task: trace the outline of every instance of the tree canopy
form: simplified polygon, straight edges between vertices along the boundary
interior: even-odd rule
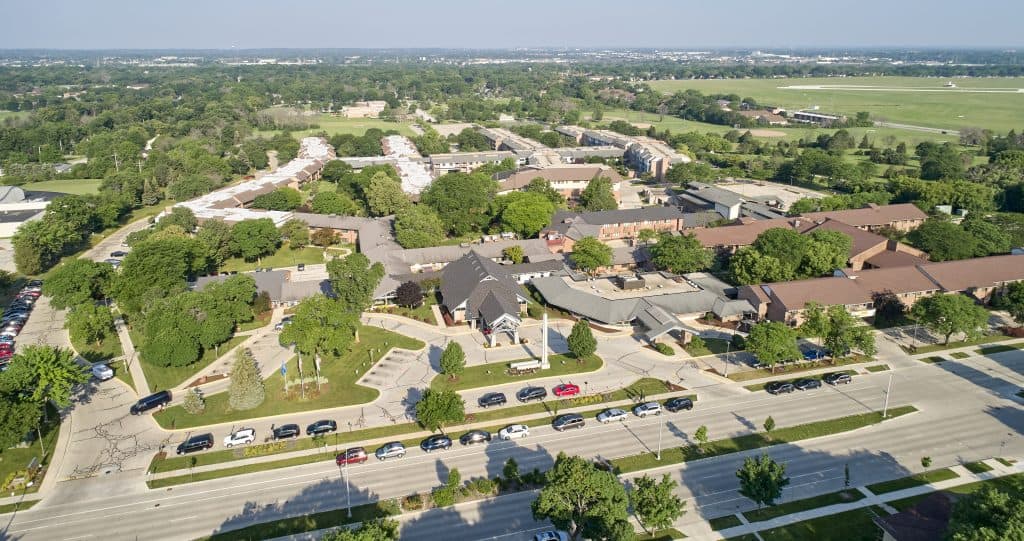
[[[662,234],[658,239],[657,243],[649,247],[651,255],[651,261],[655,268],[678,274],[688,273],[707,269],[712,263],[712,253],[703,247],[698,239],[692,234],[676,236],[666,234]]]
[[[776,500],[781,497],[782,491],[785,486],[789,485],[790,481],[785,475],[786,468],[784,464],[776,463],[768,454],[762,454],[759,458],[747,457],[744,461],[743,465],[735,474],[740,480],[740,494],[756,502],[759,508],[765,505],[773,505]]]
[[[579,538],[600,539],[611,538],[613,532],[621,532],[623,522],[632,535],[632,527],[628,525],[628,498],[625,489],[613,473],[598,469],[592,461],[559,453],[554,465],[545,475],[546,483],[531,506],[535,520],[550,520],[557,528],[567,531],[574,541]]]
[[[521,238],[531,238],[548,225],[555,210],[555,205],[547,198],[541,194],[530,192],[513,192],[497,198],[492,205],[491,211],[502,231],[510,231],[515,233]]]
[[[343,301],[329,298],[321,293],[302,300],[296,308],[291,323],[285,326],[278,337],[281,345],[295,344],[298,351],[306,355],[313,355],[321,357],[342,355],[354,341],[359,325],[359,314],[348,309]]]
[[[43,293],[51,298],[51,304],[54,308],[61,309],[87,303],[104,298],[110,286],[113,275],[113,269],[109,264],[78,258],[69,261],[53,270],[43,284]]]
[[[570,258],[577,267],[584,272],[593,273],[596,269],[610,265],[612,260],[612,249],[594,237],[584,237],[574,244]]]
[[[987,325],[989,312],[975,303],[973,299],[961,294],[950,294],[938,293],[933,295],[919,299],[914,305],[911,312],[916,319],[931,330],[944,336],[944,343],[948,344],[951,336],[956,333],[963,333],[967,339],[976,336]]]
[[[438,216],[430,207],[422,205],[413,205],[397,211],[395,218],[395,240],[404,248],[422,248],[440,245],[445,239],[446,228]]]
[[[281,235],[271,219],[267,218],[256,219],[239,221],[232,226],[230,245],[234,254],[248,261],[252,261],[275,252],[281,243]]]
[[[613,191],[611,181],[605,177],[600,177],[590,181],[585,189],[580,193],[579,200],[581,206],[588,211],[593,211],[614,210],[618,208],[618,204]]]
[[[801,354],[797,344],[797,334],[795,330],[780,322],[763,321],[755,325],[751,330],[745,344],[747,351],[753,353],[761,363],[772,367],[779,362],[799,359]]]
[[[497,182],[482,174],[448,173],[437,178],[421,195],[420,202],[435,210],[450,233],[456,236],[460,236],[482,229],[489,220],[487,210],[497,190]]]
[[[461,422],[465,420],[464,401],[458,393],[450,389],[436,389],[428,388],[423,393],[422,397],[416,404],[416,412],[417,420],[426,430],[435,431],[441,429],[444,425]]]
[[[352,253],[345,257],[333,259],[326,266],[332,289],[343,309],[357,314],[367,309],[372,303],[374,291],[385,273],[383,265],[378,262],[371,265],[370,260],[364,255],[360,253]]]

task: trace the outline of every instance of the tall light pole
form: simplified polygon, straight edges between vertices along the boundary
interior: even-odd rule
[[[663,418],[659,424],[659,429],[658,448],[656,456],[656,460],[660,461],[661,457],[662,441],[662,435],[664,424],[664,420]]]
[[[727,341],[727,348],[725,356],[725,370],[724,377],[728,378],[729,364],[729,358],[731,343],[732,342],[731,337],[734,335],[730,335],[730,340]]]
[[[885,399],[882,418],[885,419],[887,416],[887,410],[893,382],[893,377],[894,373],[890,369],[890,375],[885,395]]]
[[[350,496],[350,484],[349,479],[347,473],[349,461],[348,461],[346,456],[345,464],[343,469],[346,487],[346,491],[347,513],[349,519],[353,518],[352,517],[352,510]]]

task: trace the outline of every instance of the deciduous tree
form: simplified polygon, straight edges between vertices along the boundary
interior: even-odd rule
[[[916,302],[912,310],[914,317],[928,328],[944,336],[944,344],[948,344],[951,336],[956,333],[963,333],[966,339],[976,336],[986,326],[988,319],[988,313],[983,307],[979,306],[970,298],[964,295],[939,293],[921,299]]]
[[[58,309],[62,309],[90,302],[104,298],[113,276],[113,269],[109,264],[78,258],[67,262],[53,270],[43,285],[43,293],[51,298],[51,305]]]
[[[441,220],[431,208],[424,205],[412,205],[397,211],[395,218],[395,240],[404,248],[422,248],[440,245],[445,239],[445,227]]]
[[[634,479],[634,486],[631,496],[634,512],[644,528],[650,532],[656,531],[668,528],[684,513],[685,503],[675,492],[678,483],[668,474],[664,474],[660,482],[646,475]]]
[[[752,500],[758,504],[759,508],[765,505],[772,505],[781,495],[783,488],[789,484],[790,480],[785,475],[786,465],[777,463],[766,454],[762,454],[759,458],[749,457],[745,459],[743,466],[735,474],[740,480],[740,494]]]
[[[279,336],[279,340],[282,345],[296,344],[296,348],[304,355],[323,357],[329,355],[339,355],[346,351],[355,338],[359,324],[358,313],[350,310],[339,300],[332,299],[322,294],[318,294],[301,301],[296,309],[291,323],[285,326]]]
[[[344,193],[320,191],[311,199],[310,208],[313,213],[344,216],[355,215],[359,213],[360,207],[350,198]]]
[[[274,253],[281,244],[281,235],[270,218],[259,218],[261,219],[245,220],[236,223],[232,227],[230,243],[233,253],[248,261],[256,260],[260,257]]]
[[[522,246],[518,245],[514,245],[504,248],[502,253],[504,258],[511,261],[515,264],[519,264],[523,262],[524,258],[524,252]]]
[[[420,307],[423,303],[423,292],[422,287],[417,283],[412,281],[408,281],[401,284],[396,290],[396,295],[395,302],[400,306],[412,308]]]
[[[25,347],[11,358],[9,368],[3,377],[11,382],[17,382],[26,397],[42,407],[50,400],[59,407],[67,407],[71,402],[72,389],[77,385],[88,380],[89,376],[74,360],[74,354],[70,349],[48,346],[31,345]]]
[[[440,365],[441,373],[447,375],[450,379],[454,379],[464,371],[465,367],[465,354],[460,344],[456,341],[452,340],[447,345],[440,359]]]
[[[678,274],[693,272],[708,268],[712,261],[711,252],[704,248],[693,234],[675,236],[664,234],[659,237],[658,242],[649,248],[651,255],[651,261],[656,268]]]
[[[482,229],[490,219],[487,212],[497,190],[497,183],[486,175],[478,173],[471,174],[457,173],[448,173],[437,178],[421,195],[421,202],[435,210],[451,234],[458,236]]]
[[[801,354],[796,341],[797,335],[795,330],[780,322],[765,321],[757,324],[752,329],[746,341],[746,349],[755,355],[760,362],[773,368],[779,362],[798,359]]]
[[[593,273],[596,269],[610,265],[612,260],[612,249],[594,237],[584,237],[574,244],[570,258],[577,267],[587,273]]]
[[[345,257],[328,262],[326,267],[333,292],[345,310],[359,313],[368,308],[372,303],[374,290],[384,275],[384,268],[379,262],[371,264],[369,259],[361,253],[352,253]]]
[[[427,388],[424,392],[420,401],[416,403],[416,410],[417,420],[426,430],[435,431],[441,429],[447,424],[463,422],[465,418],[464,402],[460,395],[453,390],[447,389],[440,390]]]
[[[946,539],[950,541],[1010,541],[1024,538],[1024,500],[1018,495],[1012,495],[992,486],[983,486],[979,491],[959,498],[954,506],[949,522]]]
[[[521,238],[529,238],[535,235],[548,224],[555,209],[555,205],[541,194],[526,192],[513,192],[496,199],[491,210],[503,231],[510,231],[515,233]]]
[[[280,231],[282,237],[287,238],[290,248],[295,249],[302,248],[308,245],[310,238],[308,225],[304,222],[296,219],[291,219],[281,226]]]
[[[553,467],[545,473],[546,483],[531,506],[535,520],[550,520],[558,529],[565,530],[574,541],[580,537],[592,539],[608,539],[613,532],[621,532],[619,523],[628,523],[628,497],[623,486],[614,474],[598,469],[592,461],[576,456],[569,456],[560,452]]]
[[[376,173],[370,180],[366,190],[366,202],[371,213],[375,216],[387,216],[395,213],[411,204],[406,194],[402,191],[401,184],[383,173]]]
[[[106,306],[98,306],[90,301],[74,307],[68,314],[65,325],[74,341],[82,343],[94,343],[98,346],[102,341],[114,331],[113,320],[110,309]]]
[[[613,193],[611,181],[605,177],[600,177],[590,181],[587,186],[580,194],[579,198],[581,207],[589,211],[614,210],[618,208],[618,204]]]

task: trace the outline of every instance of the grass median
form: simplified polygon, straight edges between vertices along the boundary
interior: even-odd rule
[[[249,541],[255,539],[269,539],[361,522],[395,515],[399,513],[398,507],[393,503],[386,501],[352,507],[352,517],[348,518],[348,511],[344,508],[255,524],[243,528],[217,533],[200,539],[200,541]]]
[[[600,357],[593,355],[579,359],[566,355],[552,355],[550,359],[551,368],[523,375],[509,375],[506,371],[511,363],[529,361],[533,359],[522,359],[506,362],[497,362],[467,367],[457,379],[453,380],[444,375],[438,375],[431,382],[431,388],[437,389],[444,388],[459,391],[483,387],[487,387],[510,383],[525,382],[536,379],[563,376],[582,374],[596,371],[602,368],[603,362]]]
[[[310,382],[305,397],[300,397],[297,385],[284,392],[284,378],[278,371],[265,380],[266,398],[261,405],[251,410],[237,411],[229,408],[227,391],[207,396],[205,413],[196,415],[189,414],[179,405],[154,414],[154,418],[163,428],[172,429],[191,428],[231,422],[243,423],[250,419],[314,410],[335,408],[372,402],[379,395],[377,390],[356,384],[359,379],[378,362],[389,349],[398,348],[415,351],[423,348],[425,344],[418,340],[376,327],[362,326],[360,330],[360,342],[354,344],[349,351],[340,357],[323,359],[320,375],[328,380],[318,395],[314,383]],[[289,362],[288,375],[298,374],[297,362],[294,358]],[[307,360],[306,367],[308,372],[311,364]]]
[[[728,379],[739,382],[756,379],[780,376],[792,376],[811,371],[827,368],[835,368],[848,365],[870,362],[872,358],[862,355],[855,355],[838,359],[833,363],[825,361],[796,363],[776,368],[774,372],[769,368],[761,368],[731,373],[728,377]]]
[[[4,514],[27,510],[31,508],[41,500],[30,500],[30,501],[1,505],[0,506],[0,514]]]
[[[990,335],[985,335],[975,338],[957,342],[956,341],[945,344],[936,344],[924,346],[913,347],[901,346],[908,354],[920,354],[946,350],[950,349],[996,342],[1012,339],[1013,337],[1003,334],[994,334]]]
[[[821,517],[784,526],[760,531],[758,533],[763,541],[878,541],[879,530],[873,521],[874,517],[889,515],[885,510],[877,506],[870,506],[827,516]],[[752,536],[740,539],[757,539]]]
[[[957,478],[959,476],[955,472],[948,468],[929,471],[898,479],[869,485],[866,486],[871,492],[877,495],[925,485],[933,483]]]
[[[781,379],[755,384],[744,386],[745,389],[752,391],[762,391],[769,383],[784,382],[794,383],[799,380],[804,379],[812,379],[822,381],[827,372],[822,374],[812,375],[799,378],[789,379]],[[832,372],[829,373],[841,373],[853,376],[857,374],[854,370],[842,370],[844,371]]]
[[[832,505],[854,502],[864,498],[864,494],[857,490],[847,489],[841,491],[783,503],[742,513],[749,522],[760,522],[786,515]]]
[[[786,443],[846,432],[883,422],[880,411],[780,428],[773,430],[770,437],[766,433],[759,432],[710,442],[701,449],[693,445],[663,449],[660,462],[653,453],[647,453],[611,460],[619,473],[628,473],[678,463]],[[914,406],[902,406],[889,409],[889,417],[894,418],[917,411]]]

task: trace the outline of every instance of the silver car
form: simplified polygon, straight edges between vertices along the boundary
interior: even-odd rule
[[[655,402],[647,402],[637,406],[633,409],[633,413],[637,416],[643,418],[649,415],[661,415],[662,409],[659,403]]]
[[[405,446],[400,442],[390,442],[385,444],[376,450],[375,455],[377,459],[382,461],[391,458],[401,458],[405,456],[406,452]]]
[[[91,373],[93,377],[100,381],[105,381],[110,379],[114,377],[114,371],[107,365],[102,363],[98,363],[91,366]]]
[[[624,421],[627,417],[627,412],[621,409],[616,408],[612,408],[603,411],[596,416],[597,420],[602,423],[606,424],[615,421]]]

